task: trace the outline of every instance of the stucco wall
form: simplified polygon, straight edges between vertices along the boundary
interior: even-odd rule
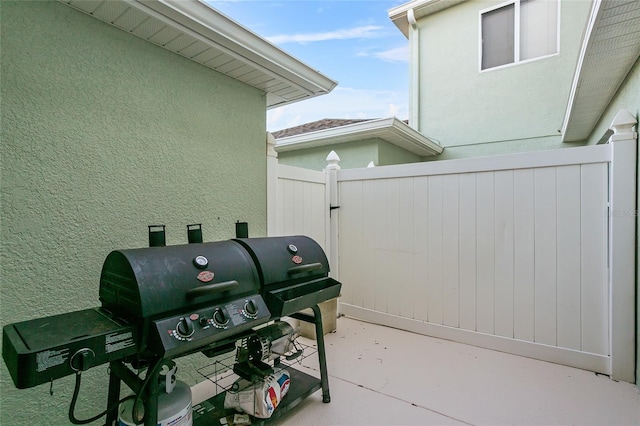
[[[100,305],[97,290],[102,263],[110,250],[147,246],[147,224],[167,224],[167,244],[186,243],[186,224],[203,223],[205,241],[233,238],[235,220],[248,221],[251,236],[266,235],[266,212],[265,101],[263,93],[100,22],[57,2],[1,1],[1,74],[2,164],[1,205],[0,321],[1,325]],[[15,389],[2,362],[0,425],[68,425],[67,412],[73,389],[73,377],[56,380],[50,397],[48,384],[21,391]],[[99,366],[84,373],[78,408],[79,417],[86,418],[106,409],[107,366]],[[193,369],[210,361],[200,354],[180,359],[180,378],[193,385],[196,375]]]
[[[336,152],[340,158],[340,165],[341,169],[364,168],[372,161],[378,166],[419,162],[422,158],[383,140],[375,138],[345,143],[328,145],[320,147],[278,153],[279,163],[314,170],[322,170],[327,166],[326,157],[332,150]]]
[[[421,161],[420,157],[397,146],[385,141],[379,141],[378,146],[378,161],[375,165],[381,166],[388,165],[412,163]]]
[[[491,1],[468,1],[419,20],[420,70],[420,103],[419,126],[422,133],[441,142],[446,151],[438,158],[443,159],[562,147],[560,131],[562,124],[583,34],[591,6],[590,1],[561,1],[560,53],[552,57],[481,72],[479,70],[479,12],[503,1]]]
[[[330,145],[319,147],[278,153],[278,160],[280,164],[284,164],[299,167],[315,170],[322,170],[327,166],[326,157],[332,150],[336,152],[340,158],[340,168],[357,168],[366,167],[370,161],[378,162],[378,154],[377,141],[373,140],[364,140],[354,142]]]

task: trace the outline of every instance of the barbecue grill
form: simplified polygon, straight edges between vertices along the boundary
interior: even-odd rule
[[[119,406],[121,381],[130,387],[144,407],[144,425],[156,425],[161,372],[175,367],[173,359],[197,352],[213,357],[236,349],[236,342],[251,337],[258,342],[261,336],[255,328],[276,320],[269,333],[278,333],[285,328],[277,320],[287,316],[315,324],[321,379],[311,378],[300,372],[292,372],[290,403],[284,403],[275,411],[280,415],[317,390],[322,389],[323,401],[330,402],[321,317],[318,303],[338,296],[342,284],[328,276],[329,266],[324,252],[316,242],[304,235],[266,238],[243,238],[205,243],[198,242],[184,245],[150,247],[113,251],[105,259],[100,277],[99,296],[101,307],[8,325],[3,328],[3,357],[17,388],[29,388],[76,372],[77,385],[70,412],[72,418],[81,372],[104,363],[110,364],[107,424],[115,423],[117,412],[108,408]],[[193,424],[214,424],[204,416],[196,417]],[[145,368],[144,380],[133,371]],[[165,241],[153,235],[150,226],[150,241]],[[313,316],[299,312],[311,307]],[[192,228],[188,228],[191,242]]]

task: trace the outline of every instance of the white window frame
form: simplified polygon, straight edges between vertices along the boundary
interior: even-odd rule
[[[560,36],[561,38],[560,28],[561,16],[560,18],[561,9],[560,5],[562,0],[557,0],[557,17],[556,48],[556,52],[546,55],[524,60],[520,60],[520,0],[510,0],[479,11],[478,26],[478,68],[480,73],[488,72],[544,59],[558,55],[560,52]],[[482,16],[486,13],[512,4],[514,5],[514,61],[510,63],[484,69],[482,69],[482,56],[483,52],[482,33]]]

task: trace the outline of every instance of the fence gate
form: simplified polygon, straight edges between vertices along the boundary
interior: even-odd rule
[[[636,141],[630,125],[619,115],[613,125],[615,132],[609,144],[489,157],[334,171],[338,194],[332,194],[331,174],[277,166],[277,190],[270,234],[307,233],[331,252],[332,267],[343,284],[339,310],[345,315],[419,333],[608,374],[617,380],[635,381],[635,175]],[[341,208],[329,218],[329,207],[332,195]]]

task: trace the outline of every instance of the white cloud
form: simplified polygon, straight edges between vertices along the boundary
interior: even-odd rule
[[[267,37],[265,38],[274,44],[297,43],[302,44],[312,42],[334,40],[372,38],[381,36],[380,30],[384,29],[380,26],[369,25],[364,26],[317,33],[289,34],[278,35]]]
[[[267,130],[276,131],[326,118],[337,119],[364,118],[374,119],[394,116],[405,120],[408,116],[407,104],[408,104],[407,94],[388,90],[368,90],[336,87],[330,94],[321,96],[267,111]]]
[[[408,45],[400,47],[383,51],[371,52],[362,52],[358,53],[358,56],[368,56],[376,58],[382,60],[386,62],[409,62],[409,56]]]

